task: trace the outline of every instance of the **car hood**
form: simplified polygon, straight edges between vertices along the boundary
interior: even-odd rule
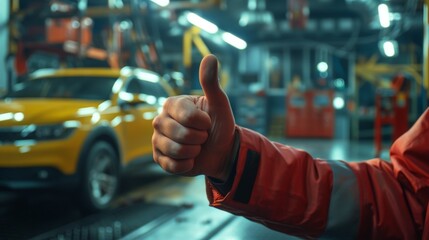
[[[0,102],[0,126],[26,125],[27,124],[46,124],[57,123],[68,120],[72,120],[91,115],[98,110],[96,109],[100,103],[99,101],[73,100],[69,99],[64,100],[60,99],[42,99],[14,99],[10,100],[4,100]]]

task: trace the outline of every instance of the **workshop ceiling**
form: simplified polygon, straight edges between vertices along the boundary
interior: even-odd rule
[[[285,43],[296,43],[308,39],[312,41],[327,42],[332,45],[348,43],[356,44],[380,41],[382,37],[395,38],[403,36],[422,38],[422,0],[308,0],[308,19],[304,28],[292,28],[288,19],[288,0],[170,0],[170,5],[165,8],[160,8],[155,4],[153,8],[157,14],[153,14],[152,23],[157,25],[157,31],[166,48],[177,48],[187,26],[180,24],[180,18],[185,12],[192,11],[214,23],[221,29],[232,33],[246,40],[249,44],[278,42]],[[102,6],[114,3],[126,5],[140,4],[150,0],[56,0],[69,3],[77,7],[80,2],[87,2],[87,7]],[[381,28],[378,19],[377,6],[382,2],[388,4],[393,17],[392,26],[388,29]],[[33,0],[21,0],[24,7],[26,2],[34,4]],[[212,7],[206,7],[211,3]],[[202,8],[198,6],[207,6]],[[43,2],[51,2],[47,0]]]
[[[359,36],[364,36],[371,35],[381,30],[378,20],[377,6],[382,1],[366,0],[315,0],[307,1],[309,5],[309,14],[307,24],[304,29],[294,29],[290,27],[287,16],[289,10],[287,0],[274,1],[264,0],[225,0],[220,8],[200,11],[200,14],[215,23],[221,28],[227,31],[233,32],[251,42],[262,42],[279,40],[286,41],[291,38],[307,36],[316,38],[322,40],[340,41],[345,40],[354,32],[359,31]],[[385,1],[389,6],[392,13],[399,18],[396,22],[395,25],[404,31],[413,30],[421,30],[422,22],[422,1],[412,0],[392,0],[390,1]],[[240,25],[240,20],[247,14],[250,19],[246,25]],[[256,2],[257,9],[253,10],[249,10],[249,2]]]

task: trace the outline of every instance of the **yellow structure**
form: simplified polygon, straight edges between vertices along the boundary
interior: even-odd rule
[[[183,39],[183,63],[186,68],[188,68],[192,66],[192,53],[193,45],[196,45],[195,46],[199,52],[203,57],[208,55],[211,53],[210,52],[200,35],[201,29],[197,27],[193,26],[188,29],[184,34]]]
[[[366,61],[362,61],[356,64],[355,68],[356,76],[369,81],[375,84],[379,79],[381,75],[394,75],[400,72],[410,74],[418,84],[420,87],[423,81],[422,70],[422,64],[390,64],[378,63],[378,56],[374,54],[371,58]]]
[[[192,50],[194,45],[199,52],[203,57],[212,54],[202,39],[200,35],[201,29],[192,25],[184,34],[183,39],[183,63],[186,69],[192,67]],[[219,71],[220,84],[224,88],[226,87],[229,80],[229,75],[223,71]],[[200,94],[201,96],[202,92],[198,90],[195,94]],[[219,68],[221,70],[220,65]]]

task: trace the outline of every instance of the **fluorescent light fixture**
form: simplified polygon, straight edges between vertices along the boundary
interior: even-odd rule
[[[378,8],[378,12],[380,24],[383,28],[388,28],[390,25],[390,15],[388,6],[385,4],[379,4]]]
[[[327,72],[328,68],[328,64],[327,63],[322,61],[323,62],[319,62],[317,65],[317,68],[319,72]]]
[[[207,20],[194,13],[191,12],[187,14],[187,20],[192,24],[196,26],[209,33],[213,34],[217,32],[218,31],[218,27],[214,24]]]
[[[228,32],[224,32],[222,35],[222,39],[227,43],[233,46],[238,49],[242,50],[246,48],[247,47],[247,43],[243,40],[240,38]]]
[[[396,55],[397,53],[397,42],[393,40],[390,40],[382,42],[382,47],[384,55],[388,57],[392,57]]]
[[[150,0],[153,2],[158,5],[162,7],[165,7],[169,5],[170,1],[168,0]]]

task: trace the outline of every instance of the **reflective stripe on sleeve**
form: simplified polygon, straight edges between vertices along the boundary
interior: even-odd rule
[[[352,170],[342,161],[327,161],[333,172],[333,186],[331,196],[327,226],[325,232],[322,234],[321,239],[356,239],[359,225],[360,208],[359,203],[359,189],[356,176]]]

